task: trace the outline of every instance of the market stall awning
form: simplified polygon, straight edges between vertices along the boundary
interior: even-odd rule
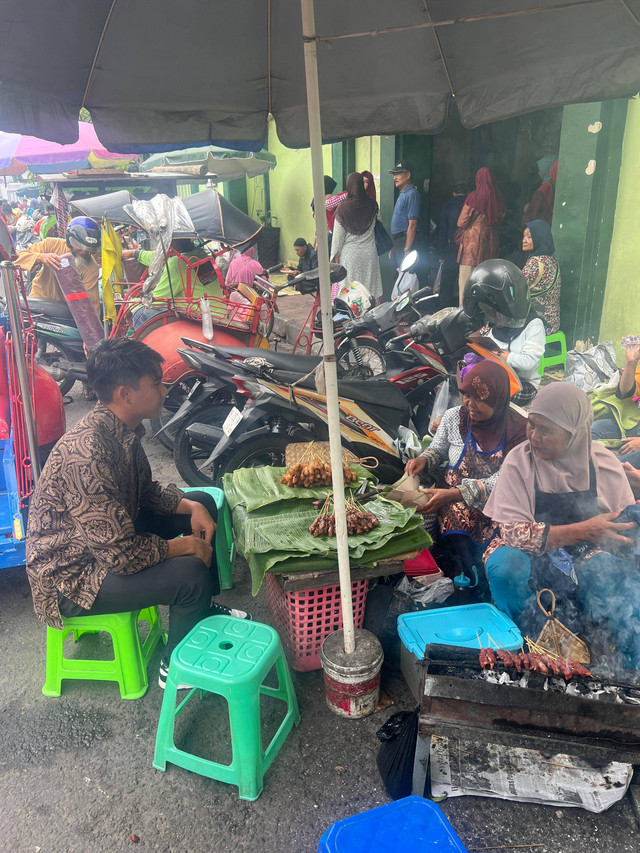
[[[99,138],[109,150],[165,150],[191,143],[217,143],[256,150],[262,148],[269,112],[275,117],[281,141],[291,147],[307,145],[309,136],[300,8],[289,0],[219,0],[205,5],[197,0],[156,0],[151,15],[147,4],[131,1],[80,3],[75,0],[4,0],[0,50],[0,128],[70,142],[78,139],[78,111],[82,105],[90,110]],[[632,95],[640,89],[640,0],[323,0],[316,9],[317,50],[324,139],[395,133],[418,133],[442,127],[449,109],[457,106],[463,125],[469,127],[550,106]],[[29,44],[29,62],[24,59],[24,45]]]
[[[137,158],[126,155],[109,152],[101,143],[92,124],[85,122],[78,122],[78,140],[70,144],[61,144],[32,136],[0,132],[0,175],[19,175],[29,170],[40,175],[48,175],[73,170],[115,168],[123,168]]]
[[[180,176],[191,176],[208,179],[214,182],[232,181],[246,177],[252,178],[266,173],[276,166],[276,156],[264,150],[255,153],[248,151],[236,151],[213,146],[206,146],[201,148],[191,148],[178,151],[154,154],[140,165],[140,172],[154,172]]]

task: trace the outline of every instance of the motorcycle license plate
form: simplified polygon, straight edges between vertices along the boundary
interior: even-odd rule
[[[222,429],[226,436],[230,436],[242,419],[242,413],[237,407],[233,407],[223,422]]]

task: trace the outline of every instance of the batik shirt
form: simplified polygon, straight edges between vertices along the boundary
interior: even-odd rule
[[[168,555],[168,542],[157,535],[136,533],[134,525],[138,510],[144,508],[161,515],[174,514],[184,494],[175,486],[162,487],[152,479],[150,466],[140,440],[145,427],[132,431],[105,406],[99,404],[56,443],[43,471],[31,502],[26,540],[27,574],[31,587],[36,615],[49,626],[63,628],[58,605],[58,591],[85,609],[90,609],[107,573],[131,574],[164,561]]]

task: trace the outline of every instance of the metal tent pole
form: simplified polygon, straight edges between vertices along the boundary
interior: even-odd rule
[[[14,266],[10,261],[6,261],[1,264],[4,289],[14,343],[13,349],[22,399],[27,437],[31,462],[31,466],[34,483],[39,479],[41,469],[35,419],[27,366],[19,305],[14,283]]]
[[[355,640],[346,518],[337,376],[331,305],[331,287],[329,271],[328,234],[325,212],[324,171],[323,164],[315,21],[313,0],[301,0],[306,85],[314,198],[320,279],[321,312],[323,337],[323,362],[325,378],[333,493],[336,523],[337,549],[343,620],[344,649],[347,654],[355,653]]]

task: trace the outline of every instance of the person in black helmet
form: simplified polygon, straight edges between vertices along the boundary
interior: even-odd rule
[[[101,234],[99,225],[88,217],[81,216],[70,219],[66,231],[66,238],[48,237],[30,246],[18,254],[16,264],[24,270],[29,271],[40,268],[34,279],[29,298],[43,298],[61,302],[65,300],[56,278],[54,271],[61,268],[60,256],[71,253],[74,257],[76,268],[96,312],[100,317],[100,303],[98,285],[99,263],[95,260],[101,249]]]
[[[488,335],[499,347],[499,356],[517,374],[523,389],[511,399],[517,405],[526,405],[532,401],[540,385],[539,366],[544,353],[546,336],[543,322],[532,308],[528,284],[521,270],[508,260],[493,259],[484,262],[475,267],[465,286],[463,301],[464,312],[474,319],[482,316],[489,327]]]

